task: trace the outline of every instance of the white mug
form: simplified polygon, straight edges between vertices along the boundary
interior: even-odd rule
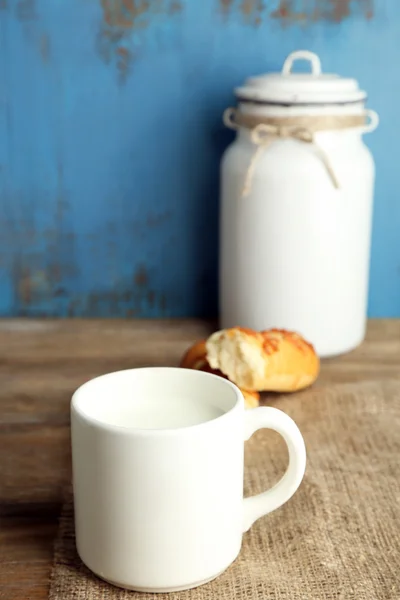
[[[72,397],[72,443],[76,541],[79,555],[87,567],[102,579],[124,588],[148,592],[165,592],[189,589],[210,581],[226,569],[239,554],[243,535],[257,519],[281,506],[295,493],[304,475],[306,460],[304,441],[299,430],[291,418],[277,409],[268,407],[245,411],[242,394],[236,386],[223,378],[201,371],[162,367],[150,367],[111,373],[86,382]],[[254,497],[243,499],[244,442],[259,428],[273,429],[284,437],[289,451],[289,466],[281,481],[271,489]]]

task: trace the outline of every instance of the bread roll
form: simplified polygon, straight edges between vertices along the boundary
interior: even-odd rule
[[[190,347],[184,355],[181,361],[180,366],[184,368],[195,369],[211,373],[222,377],[228,379],[220,370],[211,368],[206,357],[206,340],[201,340]],[[259,396],[258,392],[241,389],[245,402],[245,408],[256,408],[259,404]]]
[[[320,363],[312,345],[307,342],[298,334],[283,330],[273,329],[268,331],[258,332],[248,329],[238,327],[219,331],[211,335],[206,342],[206,358],[212,369],[218,369],[237,385],[247,390],[286,392],[296,391],[304,388],[312,384],[318,376]]]

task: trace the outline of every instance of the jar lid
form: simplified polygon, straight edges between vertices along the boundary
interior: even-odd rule
[[[286,59],[281,73],[271,73],[258,76],[247,79],[244,86],[235,89],[235,93],[239,101],[245,101],[264,104],[295,105],[326,104],[341,104],[358,103],[366,100],[366,92],[360,89],[357,80],[349,78],[343,78],[335,74],[322,73],[321,62],[317,54],[307,51],[298,51],[290,54]],[[310,73],[292,73],[293,64],[299,60],[308,60],[312,68]]]

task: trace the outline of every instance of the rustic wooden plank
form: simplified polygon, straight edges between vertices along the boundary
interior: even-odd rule
[[[47,598],[49,583],[50,567],[52,562],[53,544],[57,530],[57,519],[51,511],[52,520],[50,521],[40,518],[31,519],[27,518],[2,519],[0,526],[0,598],[7,600],[40,600]]]
[[[383,379],[400,379],[400,320],[369,320],[366,341],[351,353],[322,361],[321,375],[316,385],[324,386],[334,382],[342,382],[342,383]]]
[[[48,361],[47,366],[63,364],[64,368],[75,364],[79,360],[86,360],[94,365],[98,360],[102,364],[108,361],[121,361],[125,364],[144,364],[148,363],[153,364],[157,361],[167,364],[179,359],[181,351],[194,340],[208,335],[213,328],[205,322],[193,320],[165,321],[154,320],[150,321],[84,320],[63,321],[59,320],[32,321],[21,319],[15,321],[11,320],[0,320],[0,367],[21,365],[32,366],[43,364],[43,360]]]
[[[2,520],[0,531],[0,548],[4,549],[0,561],[0,593],[5,600],[25,598],[40,600],[47,598],[48,584],[52,555],[52,546],[64,489],[70,479],[69,406],[72,392],[85,381],[104,372],[146,365],[177,365],[183,352],[194,340],[207,336],[213,328],[211,324],[194,320],[166,321],[119,321],[107,320],[39,321],[20,320],[0,320],[0,513]],[[347,355],[323,361],[321,375],[315,386],[322,389],[334,383],[377,379],[400,380],[400,320],[382,320],[369,322],[367,339],[361,347]],[[266,397],[266,402],[275,403],[277,398]]]
[[[65,425],[61,427],[29,425],[21,431],[19,426],[5,430],[0,429],[0,454],[2,458],[0,470],[0,509],[4,514],[6,507],[15,505],[15,512],[19,503],[23,506],[28,503],[41,505],[44,503],[61,504],[63,489],[70,478],[70,439],[69,426]]]
[[[0,320],[0,375],[11,377],[10,368],[15,371],[24,368],[31,370],[40,367],[47,373],[51,367],[57,366],[62,374],[79,369],[94,367],[96,371],[105,368],[109,371],[116,366],[122,365],[126,368],[148,364],[176,364],[186,347],[195,340],[208,335],[213,328],[210,324],[200,321],[132,321],[92,320],[56,321]],[[360,360],[376,360],[381,364],[386,357],[393,360],[400,345],[400,320],[377,320],[370,322],[366,341],[361,347],[349,354],[325,361],[326,365],[343,363],[349,365]]]

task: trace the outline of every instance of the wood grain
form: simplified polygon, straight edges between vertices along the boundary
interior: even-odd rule
[[[183,352],[194,340],[207,336],[213,329],[211,324],[196,320],[156,321],[73,320],[69,321],[0,320],[0,598],[6,600],[28,599],[41,600],[47,598],[53,544],[64,489],[70,478],[69,403],[72,392],[85,381],[104,372],[146,365],[177,365]],[[351,354],[323,361],[321,375],[315,387],[322,389],[338,382],[365,381],[375,379],[400,380],[400,321],[394,320],[370,321],[366,342]]]

